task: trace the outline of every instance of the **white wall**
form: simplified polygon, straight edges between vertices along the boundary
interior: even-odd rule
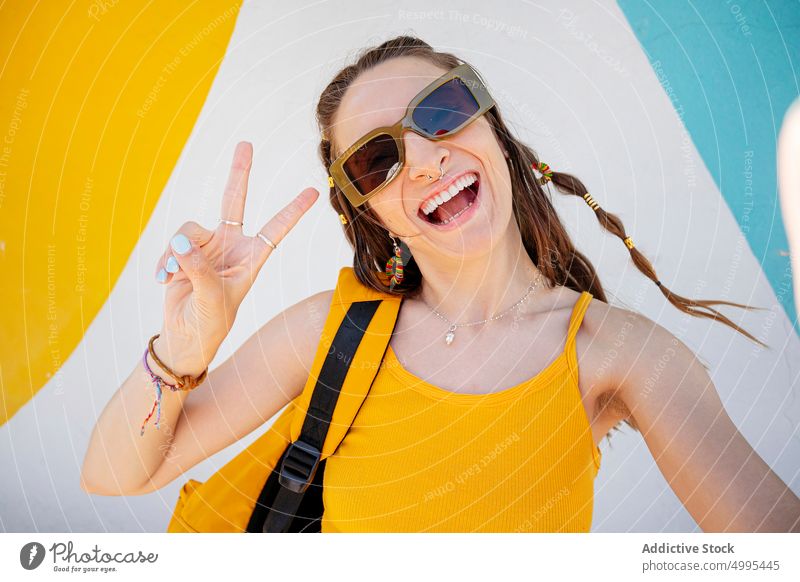
[[[766,352],[723,325],[685,316],[666,302],[656,287],[633,267],[623,243],[601,231],[591,210],[579,199],[554,194],[554,201],[579,248],[595,263],[612,303],[640,311],[675,333],[708,364],[727,410],[751,444],[796,493],[800,493],[797,389],[800,344],[694,146],[683,152],[685,131],[620,11],[614,2],[573,4],[578,19],[566,25],[556,2],[530,3],[440,2],[435,14],[429,2],[377,2],[343,2],[244,3],[231,44],[201,116],[153,216],[109,300],[61,372],[0,430],[0,462],[4,468],[0,499],[0,528],[5,531],[164,531],[181,486],[188,477],[203,480],[263,432],[263,428],[196,467],[164,489],[144,497],[108,498],[84,494],[77,481],[93,423],[115,390],[137,364],[146,341],[161,325],[162,290],[152,279],[153,266],[174,230],[189,218],[211,227],[218,217],[219,200],[235,143],[247,139],[256,146],[244,232],[252,233],[304,187],[315,186],[324,194],[271,258],[242,307],[236,325],[217,357],[216,365],[276,313],[314,292],[333,287],[340,266],[351,264],[352,255],[326,198],[325,175],[316,156],[317,134],[312,115],[317,96],[332,75],[360,49],[404,32],[417,34],[436,47],[460,55],[482,70],[513,127],[552,167],[578,175],[603,207],[621,216],[633,238],[669,287],[691,298],[722,298],[772,309],[761,313],[722,308],[729,317],[776,348]],[[596,484],[594,531],[697,531],[695,524],[666,483],[640,436],[628,430],[603,443],[603,465]],[[687,194],[688,173],[697,182],[692,197]]]

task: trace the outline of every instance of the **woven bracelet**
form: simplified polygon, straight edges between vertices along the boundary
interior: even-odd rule
[[[149,341],[148,346],[148,350],[151,356],[156,363],[160,367],[175,380],[176,388],[182,390],[191,390],[195,388],[203,382],[207,375],[208,369],[204,370],[199,376],[195,377],[189,375],[179,376],[161,361],[155,353],[153,345],[155,340],[161,335],[156,333]]]

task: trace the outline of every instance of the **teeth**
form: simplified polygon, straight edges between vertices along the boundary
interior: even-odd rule
[[[462,214],[468,210],[474,203],[472,202],[469,204],[463,209],[454,215],[450,218],[442,222],[442,224],[446,224],[457,218]]]
[[[478,179],[474,174],[470,174],[459,179],[451,185],[448,189],[438,193],[435,197],[428,201],[422,208],[423,212],[427,215],[434,211],[436,208],[456,195],[464,188],[472,184]]]

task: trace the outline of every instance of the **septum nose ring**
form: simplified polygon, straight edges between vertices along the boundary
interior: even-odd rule
[[[442,166],[440,163],[440,175],[438,179],[439,180],[441,180],[443,177],[444,171]],[[429,175],[427,175],[427,176],[429,180],[433,180],[433,178]]]

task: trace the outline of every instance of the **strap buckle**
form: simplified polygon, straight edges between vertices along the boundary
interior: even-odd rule
[[[289,447],[282,463],[279,475],[279,483],[284,487],[296,493],[303,493],[313,480],[320,461],[321,451],[304,441],[299,440],[292,443]]]

